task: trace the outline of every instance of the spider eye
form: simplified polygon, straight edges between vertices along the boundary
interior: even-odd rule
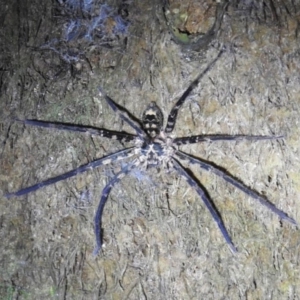
[[[157,136],[160,132],[162,128],[163,124],[163,115],[161,109],[157,106],[155,102],[151,102],[147,107],[143,114],[142,119],[143,127],[146,132],[149,136],[153,138]]]

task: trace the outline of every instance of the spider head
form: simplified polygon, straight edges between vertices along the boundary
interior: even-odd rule
[[[159,134],[162,128],[163,124],[163,114],[161,110],[156,104],[155,102],[151,102],[147,107],[144,112],[142,116],[142,122],[144,130],[145,130],[149,137],[154,138]]]

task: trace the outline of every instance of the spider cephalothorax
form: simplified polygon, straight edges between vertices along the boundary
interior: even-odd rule
[[[142,165],[145,169],[156,166],[161,165],[165,168],[169,168],[170,159],[175,149],[171,142],[170,143],[171,138],[167,137],[163,129],[163,114],[161,110],[155,102],[151,102],[146,108],[143,113],[142,118],[142,126],[147,135],[138,151],[139,151],[139,159]]]
[[[122,132],[115,132],[103,129],[66,124],[52,123],[42,121],[30,120],[24,120],[19,122],[30,125],[65,130],[83,132],[117,140],[124,142],[134,142],[134,146],[130,147],[88,163],[66,173],[12,193],[7,194],[6,197],[19,196],[24,195],[60,181],[103,165],[124,159],[135,157],[132,161],[125,164],[119,172],[114,175],[103,189],[100,201],[95,217],[95,224],[96,246],[94,253],[97,254],[100,250],[102,246],[101,223],[102,215],[105,204],[112,187],[126,175],[135,169],[163,166],[176,172],[185,179],[187,183],[194,189],[201,198],[213,217],[230,248],[234,253],[236,249],[228,233],[220,215],[204,190],[199,183],[194,177],[191,172],[181,165],[180,160],[184,160],[189,163],[198,165],[201,168],[215,174],[247,194],[258,201],[276,214],[281,218],[293,224],[297,224],[295,220],[279,209],[271,203],[264,197],[255,191],[251,189],[231,175],[212,163],[197,157],[194,157],[178,149],[179,145],[198,143],[208,141],[223,141],[250,140],[254,141],[261,140],[269,140],[283,138],[279,136],[211,135],[198,135],[186,137],[181,137],[172,139],[168,135],[173,131],[176,121],[178,111],[192,90],[197,84],[201,78],[214,64],[223,52],[221,51],[217,57],[191,84],[175,104],[168,117],[165,129],[163,131],[163,114],[159,107],[153,102],[149,104],[142,116],[142,127],[123,110],[109,97],[105,93],[101,88],[100,91],[113,111],[135,131],[135,135]]]

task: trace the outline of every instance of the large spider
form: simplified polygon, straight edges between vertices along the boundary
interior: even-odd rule
[[[112,139],[124,142],[133,142],[134,146],[95,160],[66,173],[12,193],[5,194],[7,198],[24,195],[60,181],[103,165],[131,157],[135,158],[112,177],[106,185],[103,190],[94,221],[96,240],[96,246],[93,254],[98,254],[102,246],[101,225],[102,213],[109,194],[113,186],[122,178],[127,174],[137,168],[148,169],[146,168],[162,166],[169,170],[174,170],[185,179],[190,186],[195,190],[202,199],[222,233],[232,252],[236,252],[237,250],[232,241],[219,213],[199,182],[193,176],[190,171],[182,166],[179,160],[186,160],[192,164],[196,164],[202,168],[215,174],[258,201],[276,214],[281,218],[293,224],[297,225],[296,221],[274,205],[261,195],[248,187],[227,172],[216,166],[212,163],[185,153],[177,148],[183,144],[190,144],[203,142],[249,140],[255,141],[262,140],[280,139],[283,136],[258,136],[236,135],[198,135],[186,137],[171,138],[170,135],[174,128],[177,117],[178,111],[192,90],[199,82],[205,73],[209,71],[224,51],[220,51],[218,55],[192,83],[183,94],[172,109],[168,117],[165,129],[163,131],[163,114],[159,107],[153,102],[148,105],[142,116],[142,124],[132,118],[124,109],[119,106],[100,88],[100,92],[114,112],[133,129],[137,133],[135,135],[90,127],[78,126],[69,124],[55,123],[33,120],[16,120],[27,125],[37,126],[62,130],[82,132]]]

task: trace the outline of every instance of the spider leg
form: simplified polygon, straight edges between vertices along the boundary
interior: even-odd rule
[[[172,109],[169,115],[167,120],[167,124],[165,130],[166,133],[171,133],[173,130],[175,125],[178,112],[180,108],[193,89],[197,86],[203,76],[211,69],[221,56],[223,54],[224,50],[223,48],[218,54],[216,58],[204,69],[204,71],[199,74],[190,85],[182,95],[176,103],[174,107]]]
[[[202,142],[224,141],[231,141],[250,140],[254,141],[261,140],[281,139],[285,136],[258,136],[238,135],[197,135],[195,136],[186,137],[174,138],[173,143],[177,145],[190,144]]]
[[[48,122],[44,121],[32,120],[22,120],[16,119],[16,121],[20,122],[27,125],[42,127],[47,128],[52,128],[60,130],[64,130],[71,131],[87,133],[91,135],[95,135],[112,139],[121,141],[122,142],[128,142],[132,141],[136,139],[136,136],[127,133],[111,131],[106,129],[100,129],[92,127],[81,126],[64,123]]]
[[[177,149],[176,154],[180,159],[187,160],[193,164],[198,164],[202,168],[215,174],[239,189],[251,197],[259,201],[263,205],[279,216],[280,219],[283,219],[293,224],[298,226],[296,221],[292,218],[288,216],[285,212],[279,209],[265,198],[259,194],[248,187],[240,181],[236,179],[231,175],[227,174],[226,172],[221,170],[220,168],[216,167],[211,163],[205,161],[200,158],[196,158],[181,151]]]
[[[221,232],[229,246],[232,252],[237,252],[237,250],[233,243],[227,230],[226,229],[221,217],[217,210],[206,194],[202,187],[201,188],[200,184],[195,181],[192,176],[188,174],[184,168],[177,160],[173,159],[172,160],[174,169],[184,178],[187,182],[198,194],[202,199],[204,203],[210,212],[213,218],[217,224]]]
[[[41,188],[58,182],[74,176],[103,165],[109,164],[114,161],[116,161],[130,157],[134,155],[134,151],[131,151],[136,147],[132,147],[117,152],[101,158],[81,166],[73,170],[63,174],[46,180],[29,187],[20,190],[16,192],[6,194],[5,197],[10,198],[14,196],[21,196],[32,192],[37,190]]]
[[[109,194],[113,186],[117,183],[126,175],[132,170],[139,164],[138,162],[134,162],[134,163],[129,164],[125,167],[112,178],[103,189],[100,201],[96,212],[94,221],[94,225],[96,240],[96,246],[93,252],[94,256],[98,254],[102,247],[101,223],[101,221],[104,207],[106,203]]]
[[[103,95],[108,104],[117,115],[131,127],[135,130],[138,136],[143,139],[145,137],[145,133],[144,132],[141,128],[140,124],[131,118],[128,114],[128,113],[122,110],[121,109],[104,91],[102,88],[99,88],[100,95]]]

